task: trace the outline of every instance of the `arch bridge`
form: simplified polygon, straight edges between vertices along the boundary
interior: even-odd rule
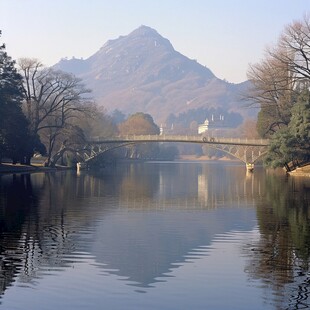
[[[265,139],[232,138],[223,138],[208,136],[180,135],[129,135],[125,136],[120,136],[108,138],[99,138],[89,141],[87,145],[79,155],[83,159],[82,161],[87,164],[100,155],[110,150],[130,145],[141,143],[194,143],[208,146],[215,149],[222,151],[233,156],[246,164],[248,169],[251,170],[254,168],[254,163],[266,154],[269,143],[269,140]]]

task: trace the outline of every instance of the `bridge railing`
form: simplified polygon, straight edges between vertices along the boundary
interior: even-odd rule
[[[270,143],[268,139],[259,139],[237,138],[225,138],[209,136],[185,135],[127,135],[121,136],[107,138],[103,138],[97,137],[92,140],[96,143],[127,142],[133,142],[137,141],[144,142],[157,142],[155,141],[162,142],[187,142],[206,143],[227,144],[231,144],[242,145],[240,144],[249,145],[257,145],[266,146]]]

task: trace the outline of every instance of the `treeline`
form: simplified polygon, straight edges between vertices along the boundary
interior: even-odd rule
[[[300,21],[295,21],[287,26],[282,33],[276,45],[266,50],[265,58],[260,62],[251,66],[248,71],[248,77],[252,84],[252,88],[248,95],[248,99],[251,99],[260,109],[258,117],[257,128],[260,135],[265,138],[270,138],[271,142],[268,154],[265,160],[266,164],[273,167],[286,166],[289,171],[292,168],[309,162],[310,158],[310,16],[306,16]]]
[[[15,63],[6,53],[4,43],[0,47],[0,161],[4,156],[11,158],[14,163],[18,161],[25,163],[29,161],[33,151],[37,149],[42,151],[44,147],[40,142],[39,137],[32,133],[29,128],[29,123],[22,111],[22,105],[24,97],[23,90],[23,80],[21,76],[17,71],[15,67]]]

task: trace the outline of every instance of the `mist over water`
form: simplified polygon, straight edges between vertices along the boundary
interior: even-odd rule
[[[205,162],[155,162],[132,164],[121,164],[98,172],[66,172],[0,175],[0,309],[141,309],[247,309],[296,309],[309,306],[308,296],[310,279],[308,271],[310,235],[309,224],[309,213],[310,187],[309,180],[289,178],[283,174],[257,167],[253,174],[248,174],[241,163]]]

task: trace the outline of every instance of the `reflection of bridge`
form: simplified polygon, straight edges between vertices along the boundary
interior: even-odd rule
[[[130,145],[141,143],[167,142],[180,143],[196,143],[206,145],[210,147],[227,153],[247,164],[253,164],[266,153],[269,140],[261,139],[222,138],[203,136],[191,136],[169,135],[132,135],[128,136],[121,136],[94,140],[90,142],[83,155],[84,161],[88,162],[100,155],[110,150]]]

